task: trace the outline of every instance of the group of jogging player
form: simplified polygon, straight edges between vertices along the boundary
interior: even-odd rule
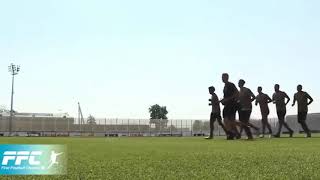
[[[280,85],[276,84],[274,87],[275,91],[271,99],[267,94],[262,92],[262,87],[257,88],[258,93],[257,97],[249,88],[245,87],[246,80],[240,79],[238,84],[239,90],[237,88],[232,82],[229,82],[229,75],[225,72],[222,76],[222,80],[225,85],[223,91],[224,95],[221,101],[215,93],[215,89],[213,86],[209,87],[209,92],[211,95],[210,104],[212,107],[212,111],[210,117],[210,135],[206,139],[213,139],[214,123],[216,120],[224,130],[228,140],[241,139],[242,131],[245,131],[248,140],[252,140],[253,136],[251,128],[259,132],[259,128],[249,122],[252,111],[252,104],[255,100],[255,106],[259,104],[262,118],[262,131],[260,137],[264,138],[266,127],[269,132],[269,137],[280,138],[282,127],[284,126],[289,132],[289,136],[292,137],[294,132],[285,121],[286,111],[286,106],[290,101],[290,97],[284,92],[280,90]],[[311,132],[306,123],[306,120],[308,112],[308,107],[313,101],[312,97],[306,92],[302,91],[302,85],[297,85],[297,93],[295,93],[292,106],[295,106],[297,101],[298,107],[298,121],[309,139],[311,136]],[[276,109],[279,122],[279,125],[277,133],[273,135],[272,128],[268,121],[268,117],[270,112],[268,104],[273,102],[276,106]],[[224,106],[222,114],[223,116],[223,122],[221,115],[220,103]],[[238,112],[239,121],[236,121],[236,113]]]

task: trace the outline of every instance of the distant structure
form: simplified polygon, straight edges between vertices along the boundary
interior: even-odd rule
[[[86,124],[85,123],[82,111],[80,104],[80,102],[78,102],[78,121],[80,129],[81,132],[81,129],[82,125]]]
[[[0,129],[1,135],[7,135],[7,132],[16,133],[12,135],[20,135],[24,133],[27,134],[37,134],[39,135],[52,134],[52,132],[67,131],[71,129],[74,122],[74,118],[69,117],[68,113],[61,113],[57,114],[51,113],[14,113],[14,119],[12,120],[11,129],[10,128],[10,123],[11,119],[10,117],[10,113],[6,112],[2,112],[0,115]]]
[[[58,114],[50,113],[14,113],[14,118],[12,122],[12,129],[11,134],[9,130],[10,116],[10,112],[0,112],[0,136],[6,136],[10,135],[17,136],[138,136],[150,134],[150,128],[148,124],[136,124],[138,123],[129,124],[128,120],[116,120],[116,122],[107,121],[107,119],[104,119],[96,124],[86,124],[83,118],[80,123],[74,117],[70,117],[67,113],[56,113]]]
[[[10,112],[9,129],[9,134],[11,135],[12,130],[13,116],[14,112],[13,111],[13,104],[14,88],[15,77],[20,71],[20,66],[18,65],[14,65],[12,62],[9,67],[8,65],[8,70],[12,76],[12,81],[11,98],[11,107]]]
[[[310,129],[313,133],[318,132],[320,132],[320,113],[309,113],[308,116],[306,123],[307,123]],[[302,133],[303,131],[300,125],[297,120],[297,115],[288,115],[286,118],[287,122],[294,131],[296,133]]]

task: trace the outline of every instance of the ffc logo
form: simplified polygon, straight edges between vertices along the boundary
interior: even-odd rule
[[[66,154],[67,150],[65,145],[0,145],[0,180],[2,175],[62,175],[67,173],[67,161]]]
[[[5,151],[3,155],[4,155],[2,163],[2,165],[7,166],[9,163],[9,161],[14,161],[16,166],[17,166],[21,165],[23,161],[28,161],[29,165],[35,166],[40,165],[40,161],[38,161],[36,160],[37,156],[41,156],[42,154],[42,152],[40,151]]]

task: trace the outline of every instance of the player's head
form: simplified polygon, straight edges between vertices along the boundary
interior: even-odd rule
[[[222,76],[222,80],[225,84],[226,83],[229,81],[229,75],[227,73],[223,73]]]
[[[297,87],[297,91],[300,92],[301,92],[303,88],[302,85],[298,85]]]
[[[263,90],[261,86],[259,86],[257,90],[259,92],[257,93],[262,93],[262,89]]]
[[[215,87],[211,86],[207,89],[209,89],[209,93],[212,94],[215,92]]]
[[[238,83],[238,85],[240,88],[244,86],[246,82],[242,79],[240,79]]]
[[[276,92],[279,92],[280,90],[280,85],[279,84],[275,84],[274,88]]]

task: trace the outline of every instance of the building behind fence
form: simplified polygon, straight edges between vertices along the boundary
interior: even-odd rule
[[[60,117],[50,116],[20,116],[22,115],[13,117],[12,128],[12,134],[19,136],[204,136],[209,134],[209,124],[208,120],[170,120],[166,123],[161,123],[164,121],[157,120],[158,123],[154,124],[150,124],[150,120],[146,119],[96,119],[94,123],[88,125],[86,119],[84,124],[80,123],[78,119],[64,116]],[[309,117],[308,123],[313,131],[320,131],[320,114],[310,114]],[[9,121],[10,117],[5,115],[0,115],[0,135],[7,135],[9,132]],[[290,125],[298,132],[301,130],[296,120],[295,116],[288,116],[287,118]],[[220,128],[216,122],[215,125],[215,136],[225,135],[221,127]],[[276,119],[271,119],[270,123],[275,132],[278,124]],[[261,128],[261,121],[252,120],[251,122]]]

